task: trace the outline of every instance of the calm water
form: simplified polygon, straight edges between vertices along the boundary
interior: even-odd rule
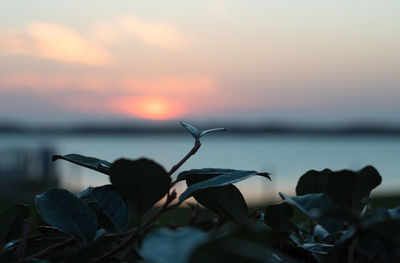
[[[202,146],[198,153],[189,160],[180,170],[210,167],[245,169],[271,172],[272,176],[272,183],[261,177],[255,177],[237,185],[241,189],[248,200],[257,201],[267,198],[277,198],[277,192],[293,193],[299,176],[311,169],[320,170],[326,168],[337,170],[347,168],[357,170],[368,164],[374,165],[383,177],[383,182],[376,193],[389,192],[399,192],[400,182],[400,138],[388,137],[335,137],[273,136],[240,136],[214,135],[202,140]],[[60,154],[75,153],[92,156],[111,161],[120,157],[137,158],[144,156],[155,160],[164,166],[167,170],[182,158],[192,146],[193,142],[189,135],[145,136],[56,136],[49,137],[37,136],[5,135],[0,140],[1,149],[28,147],[36,147],[42,145],[52,146]],[[83,189],[90,185],[100,185],[108,183],[107,176],[61,161],[54,163],[60,171],[63,187],[76,190]],[[179,191],[184,190],[184,183],[178,186]]]

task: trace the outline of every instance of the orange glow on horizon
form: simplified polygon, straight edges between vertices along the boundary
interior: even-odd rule
[[[182,107],[175,102],[168,99],[162,98],[145,97],[145,98],[126,98],[116,100],[112,103],[112,107],[113,111],[127,115],[141,118],[145,119],[158,120],[165,120],[174,118],[182,114]]]

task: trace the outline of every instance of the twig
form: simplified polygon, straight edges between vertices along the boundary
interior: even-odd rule
[[[70,238],[62,242],[60,242],[52,246],[48,247],[48,248],[30,256],[23,259],[22,262],[25,262],[31,259],[36,258],[40,258],[59,250],[60,250],[75,243],[77,241],[73,238]]]
[[[141,233],[141,230],[145,230],[153,221],[163,213],[169,210],[168,204],[169,205],[176,197],[176,193],[174,190],[171,194],[157,213],[156,213],[144,223],[141,229],[132,233],[117,246],[113,249],[109,251],[101,256],[89,262],[97,263],[99,262],[103,262],[118,252],[122,249],[127,245]]]
[[[28,218],[24,220],[24,224],[23,226],[21,240],[20,239],[20,244],[16,253],[16,256],[17,262],[21,262],[23,260],[25,252],[27,241],[30,229],[30,218]]]
[[[353,263],[354,261],[354,256],[356,245],[356,238],[353,238],[353,239],[350,244],[348,248],[347,261],[347,263]]]
[[[189,158],[197,152],[201,145],[201,143],[199,139],[195,139],[195,143],[193,147],[181,161],[172,167],[168,174],[170,176],[180,168]],[[175,185],[177,183],[176,179],[173,183],[172,181],[171,187]]]

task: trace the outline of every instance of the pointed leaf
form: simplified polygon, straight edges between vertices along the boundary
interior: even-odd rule
[[[327,255],[331,249],[334,248],[334,245],[330,244],[318,243],[303,243],[305,244],[301,244],[300,247],[312,253]]]
[[[70,235],[76,239],[81,246],[86,246],[93,242],[96,234],[97,224],[96,216],[92,211],[88,204],[65,189],[51,189],[36,197],[36,205],[38,212],[45,222],[53,226]]]
[[[164,228],[150,234],[143,240],[141,248],[139,252],[146,262],[157,263],[186,263],[190,257],[191,253],[199,246],[207,240],[207,235],[203,232],[195,228],[187,227],[175,230],[172,230]]]
[[[200,137],[201,137],[209,133],[214,132],[222,131],[226,131],[226,129],[224,128],[211,128],[213,129],[209,129],[202,131],[201,130]]]
[[[96,213],[98,217],[99,225],[109,232],[119,231],[125,228],[128,222],[128,214],[129,216],[128,208],[121,194],[111,185],[106,185],[98,187],[90,187],[77,195],[88,203],[91,207]]]
[[[234,221],[239,224],[244,224],[248,222],[248,208],[243,196],[239,190],[234,186],[233,184],[215,188],[204,189],[196,192],[192,195],[200,204],[221,216],[225,218],[230,219]],[[197,174],[187,174],[183,177],[187,180],[186,181],[187,186],[189,186],[214,177],[220,174],[201,174],[201,177]],[[222,169],[213,169],[216,170],[224,170]]]
[[[246,179],[253,176],[258,175],[263,176],[269,179],[268,173],[259,173],[255,171],[247,171],[237,170],[237,171],[220,175],[197,183],[190,186],[183,192],[179,198],[179,202],[182,202],[188,198],[193,195],[194,192],[201,190],[215,187],[219,187],[232,184]]]
[[[264,214],[264,220],[265,224],[266,224],[274,229],[283,230],[290,230],[295,229],[295,227],[290,221],[293,215],[293,211],[291,207],[287,203],[283,202],[280,203],[271,205],[266,208]]]
[[[201,131],[201,130],[196,127],[193,126],[189,124],[184,122],[180,122],[180,124],[188,130],[195,139],[198,139],[203,136],[209,133],[214,132],[222,131],[226,131],[226,129],[224,128],[214,128]]]
[[[188,130],[195,139],[199,139],[201,135],[201,131],[197,128],[189,124],[184,122],[180,122],[180,124]]]
[[[188,178],[192,179],[199,178],[198,182],[203,181],[202,177],[204,177],[204,175],[213,175],[217,176],[230,173],[242,171],[244,170],[227,169],[223,168],[203,168],[201,169],[193,169],[181,172],[177,177],[176,181],[178,182],[180,181],[187,180]],[[245,171],[251,173],[255,171]],[[208,177],[204,179],[208,179],[212,177]]]
[[[362,170],[354,172],[349,170],[333,171],[326,169],[320,172],[312,170],[303,175],[299,180],[296,189],[296,195],[304,195],[312,193],[324,193],[333,199],[342,207],[360,212],[366,203],[371,191],[381,183],[381,177],[376,169],[371,166],[365,166]]]
[[[4,245],[9,241],[17,238],[21,236],[24,221],[29,215],[29,206],[21,204],[14,204],[1,213],[0,218],[0,251]]]
[[[392,209],[388,209],[388,213],[389,213],[392,219],[396,220],[400,219],[400,206],[396,206],[398,207]]]
[[[233,185],[228,185],[220,187],[201,190],[194,193],[193,196],[195,200],[205,207],[218,214],[218,215],[226,218],[232,220],[238,224],[246,224],[248,221],[248,208],[243,196],[239,190]]]
[[[343,222],[343,221],[334,220],[328,217],[324,217],[324,214],[328,213],[332,211],[336,211],[340,209],[340,206],[330,197],[320,193],[318,194],[309,194],[307,195],[290,197],[282,193],[279,193],[280,196],[288,202],[296,207],[306,215],[310,218],[316,221],[320,224],[327,230],[332,233],[332,232],[338,232]]]
[[[135,214],[142,215],[154,205],[158,201],[168,193],[171,180],[164,168],[152,160],[144,159],[132,160],[120,159],[112,164],[110,171],[110,179],[113,185],[119,192],[123,194],[126,199],[131,206]]]
[[[108,162],[103,160],[91,157],[88,157],[76,154],[68,154],[63,156],[61,155],[54,155],[53,157],[53,161],[60,159],[66,160],[75,164],[94,170],[108,175],[110,171],[110,169],[111,163]]]

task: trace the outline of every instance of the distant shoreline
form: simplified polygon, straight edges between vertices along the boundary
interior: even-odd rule
[[[314,126],[306,127],[283,125],[247,126],[218,125],[227,128],[228,135],[293,135],[316,136],[348,136],[357,135],[380,136],[396,136],[400,137],[400,126],[349,126],[327,127],[320,127]],[[0,126],[0,134],[24,134],[28,135],[32,134],[55,135],[126,135],[130,134],[147,135],[158,135],[179,134],[186,133],[185,129],[178,125],[128,125],[94,125],[90,126],[53,127],[46,127],[34,128],[18,126]]]

